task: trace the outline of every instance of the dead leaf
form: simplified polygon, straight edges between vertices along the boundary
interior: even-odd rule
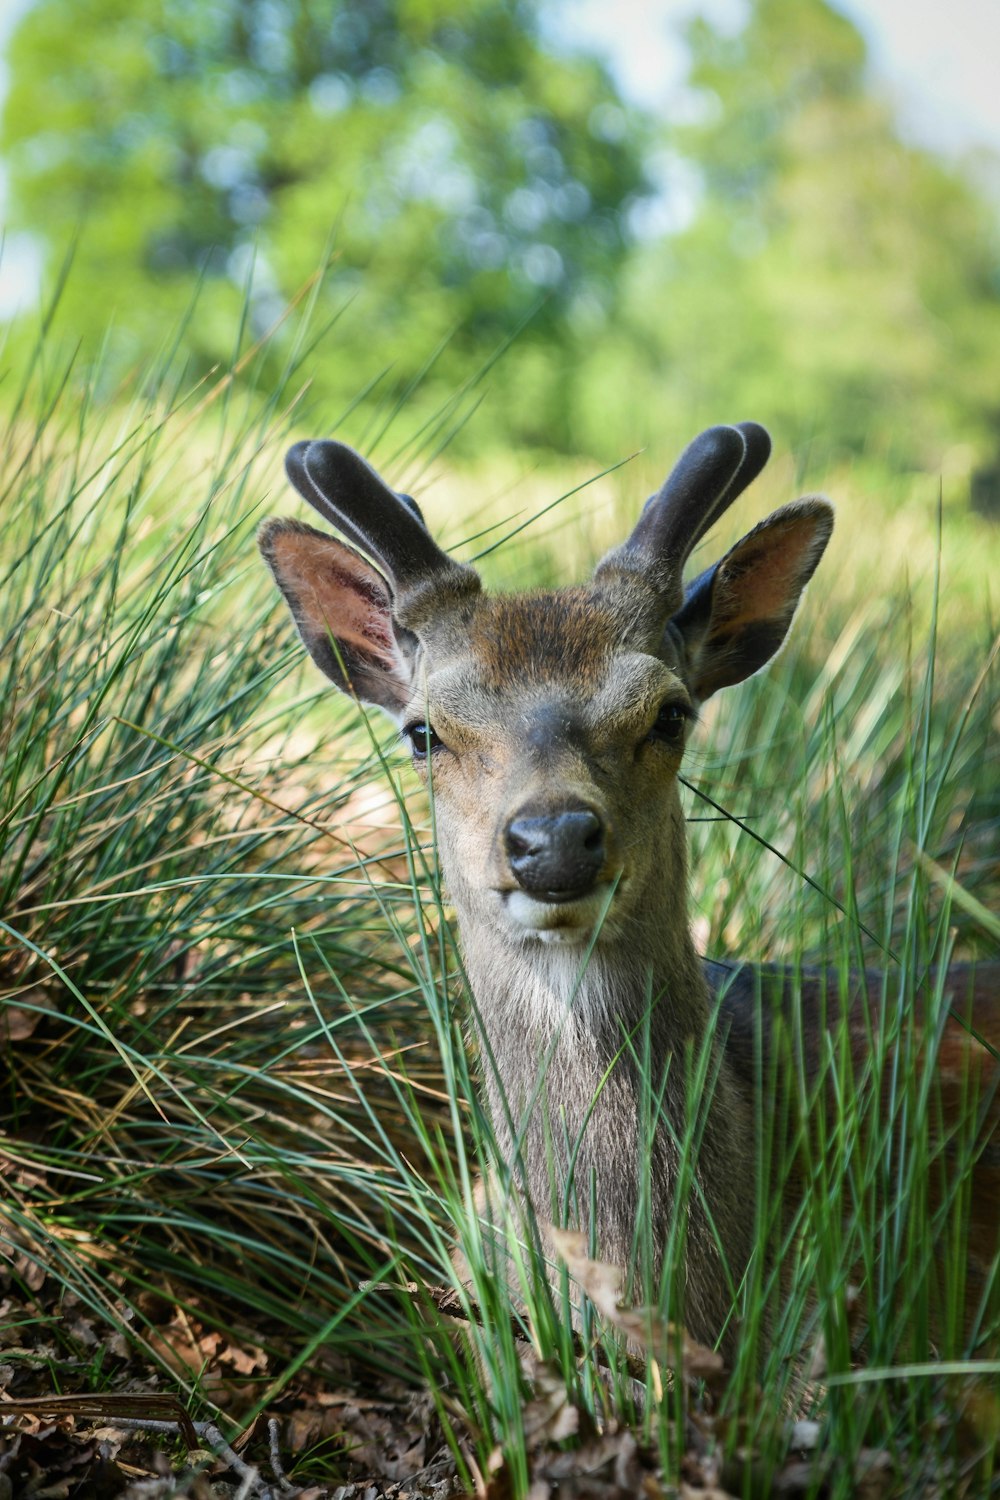
[[[620,1313],[619,1302],[624,1276],[621,1269],[611,1264],[593,1260],[589,1257],[587,1237],[581,1232],[547,1226],[546,1237],[566,1264],[571,1275],[586,1293],[599,1312],[610,1321],[617,1323]]]
[[[549,1226],[545,1233],[571,1274],[605,1319],[624,1333],[628,1339],[665,1367],[676,1370],[689,1380],[717,1381],[725,1371],[721,1355],[690,1338],[685,1330],[663,1321],[653,1309],[631,1307],[619,1301],[624,1275],[621,1269],[610,1264],[591,1259],[587,1252],[587,1238],[581,1233]]]
[[[46,1280],[46,1269],[38,1260],[31,1256],[21,1253],[14,1255],[14,1266],[16,1274],[33,1293],[41,1290]]]
[[[69,1431],[59,1422],[33,1431],[5,1429],[2,1441],[3,1455],[3,1472],[12,1495],[30,1495],[53,1500],[85,1494],[97,1500],[120,1493],[126,1487],[123,1473],[91,1437],[84,1439]]]
[[[558,1371],[546,1364],[539,1364],[532,1382],[535,1397],[524,1409],[522,1420],[525,1438],[529,1445],[557,1444],[577,1434],[580,1426],[580,1412],[572,1403],[565,1384]]]
[[[231,1364],[239,1374],[248,1375],[267,1369],[267,1357],[263,1350],[253,1345],[243,1348],[233,1344],[226,1344],[219,1352],[219,1362]]]
[[[48,1014],[57,1013],[58,1008],[54,1000],[41,989],[32,989],[18,995],[19,1003],[0,1001],[0,1042],[18,1043],[30,1038],[43,1018]]]

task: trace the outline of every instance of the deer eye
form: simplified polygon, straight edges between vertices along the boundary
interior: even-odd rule
[[[663,704],[649,733],[649,738],[673,746],[682,742],[686,725],[691,713],[685,705],[674,701]]]
[[[442,741],[429,723],[425,721],[417,721],[405,727],[404,734],[409,740],[414,758],[423,759],[430,753],[442,745]]]

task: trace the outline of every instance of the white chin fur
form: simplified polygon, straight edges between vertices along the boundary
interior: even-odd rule
[[[549,944],[580,944],[588,942],[606,910],[608,902],[608,888],[604,887],[580,901],[561,903],[539,902],[523,891],[515,890],[506,894],[504,903],[506,912],[513,925],[526,936],[531,936]]]

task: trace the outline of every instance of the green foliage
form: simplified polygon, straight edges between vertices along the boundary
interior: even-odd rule
[[[539,39],[535,6],[522,0],[382,0],[362,6],[319,0],[192,3],[160,0],[42,0],[24,18],[11,48],[12,82],[3,125],[16,223],[42,230],[52,251],[79,234],[74,277],[63,305],[63,321],[93,348],[108,335],[113,371],[155,350],[186,307],[199,277],[207,283],[184,343],[200,371],[233,355],[244,281],[250,284],[250,331],[262,334],[331,249],[335,271],[324,295],[332,312],[357,295],[360,304],[342,324],[335,357],[310,370],[325,395],[327,416],[390,365],[412,375],[444,338],[453,342],[439,360],[440,390],[459,383],[472,361],[507,339],[532,314],[529,339],[544,348],[546,396],[541,412],[522,406],[517,423],[539,443],[565,438],[565,410],[549,396],[570,356],[573,309],[584,303],[606,303],[625,245],[623,210],[645,187],[636,139],[602,69],[595,62],[557,57]]]
[[[822,0],[756,0],[745,27],[733,37],[699,19],[688,30],[700,121],[675,133],[671,146],[694,165],[703,191],[689,229],[639,252],[632,261],[627,312],[615,343],[622,352],[642,346],[658,371],[663,404],[697,413],[750,412],[781,433],[854,451],[892,451],[906,467],[938,468],[950,446],[971,441],[987,452],[995,441],[999,404],[992,369],[1000,334],[1000,228],[995,215],[955,171],[901,140],[888,107],[872,90],[862,39],[849,21]]]
[[[821,0],[757,0],[736,38],[694,27],[694,77],[707,111],[667,143],[696,160],[704,190],[686,232],[629,250],[624,212],[643,187],[644,122],[628,122],[599,67],[557,59],[540,42],[533,6],[417,0],[359,6],[39,0],[17,31],[5,133],[16,221],[50,235],[50,253],[84,227],[56,323],[103,352],[94,364],[60,365],[48,320],[23,380],[5,385],[0,567],[0,1035],[2,1141],[12,1154],[0,1239],[162,1358],[141,1294],[161,1289],[196,1318],[266,1345],[269,1400],[305,1365],[428,1379],[446,1432],[485,1468],[498,1442],[518,1493],[533,1471],[517,1328],[527,1331],[583,1415],[645,1424],[675,1475],[694,1392],[679,1381],[641,1418],[616,1332],[587,1311],[588,1358],[580,1361],[525,1224],[523,1310],[515,1311],[471,1205],[472,1174],[491,1153],[455,1006],[462,979],[418,803],[413,828],[398,803],[404,770],[347,705],[319,702],[254,554],[248,523],[264,493],[282,492],[277,459],[290,426],[303,430],[302,387],[326,431],[357,401],[357,440],[426,461],[476,400],[474,371],[548,293],[517,349],[490,370],[496,416],[488,438],[573,446],[608,459],[655,435],[656,460],[706,418],[749,413],[775,425],[782,448],[849,449],[854,480],[809,469],[841,502],[834,549],[790,647],[767,675],[708,709],[686,776],[744,821],[691,827],[693,904],[700,935],[711,951],[887,965],[891,1017],[876,1044],[910,1046],[914,996],[929,962],[990,951],[997,876],[996,687],[984,579],[999,567],[995,532],[945,499],[943,595],[920,572],[935,550],[928,490],[904,473],[960,440],[989,442],[998,311],[994,227],[957,176],[902,142],[869,85],[857,32]],[[831,1380],[814,1398],[829,1494],[855,1494],[854,1459],[877,1441],[915,1492],[947,1474],[962,1401],[929,1359],[933,1311],[958,1371],[977,1376],[959,1331],[960,1273],[938,1286],[928,1259],[928,1181],[942,1179],[960,1267],[965,1142],[942,1164],[919,1129],[904,1149],[871,1120],[873,1087],[844,1100],[813,1163],[790,1299],[760,1277],[742,1289],[746,1339],[719,1439],[760,1455],[763,1480],[784,1460],[797,1363],[822,1328]],[[624,532],[647,485],[627,467],[602,498],[589,489],[484,565],[509,581],[566,582],[570,553],[595,555]],[[479,472],[486,503],[449,514],[443,531],[488,546],[557,494],[511,491],[511,460]],[[466,1338],[398,1282],[445,1282],[457,1233],[477,1287]],[[844,1285],[861,1271],[869,1283],[870,1357],[898,1379],[852,1367]],[[922,1075],[910,1067],[891,1082],[899,1115],[928,1116]],[[304,283],[315,315],[246,350]],[[762,1402],[755,1344],[769,1311],[779,1330]],[[775,503],[788,498],[790,462],[757,487]],[[786,853],[825,893],[751,841],[747,828]],[[406,393],[452,327],[460,331],[415,394]],[[888,556],[904,558],[917,587],[885,578]],[[362,387],[393,359],[399,371],[368,401]],[[873,548],[871,496],[887,496]],[[333,222],[331,274],[315,278]]]
[[[319,425],[329,432],[372,382],[354,438],[367,446],[404,393],[416,427],[477,369],[489,366],[489,410],[461,440],[466,447],[574,450],[608,462],[664,434],[749,412],[797,445],[818,439],[830,450],[884,454],[907,467],[968,470],[996,449],[995,349],[1000,341],[1000,234],[994,213],[955,170],[904,140],[872,83],[859,31],[824,0],[755,0],[735,36],[698,18],[689,27],[694,124],[627,111],[599,63],[558,53],[548,41],[543,0],[386,0],[352,7],[334,0],[204,4],[160,0],[37,0],[15,32],[2,140],[10,182],[10,223],[43,237],[51,270],[75,238],[76,269],[64,297],[61,326],[102,352],[109,384],[156,354],[204,281],[180,349],[199,375],[261,335],[306,288],[338,331],[302,368]],[[635,237],[659,151],[692,183],[692,220],[682,232]],[[265,384],[280,378],[281,337],[253,367]],[[495,367],[491,356],[514,338],[515,350]]]

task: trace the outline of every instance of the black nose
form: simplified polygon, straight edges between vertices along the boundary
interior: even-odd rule
[[[589,809],[573,809],[545,816],[524,816],[515,818],[507,827],[505,838],[509,867],[519,885],[536,899],[552,902],[580,899],[593,889],[606,858],[604,826],[599,816]]]

